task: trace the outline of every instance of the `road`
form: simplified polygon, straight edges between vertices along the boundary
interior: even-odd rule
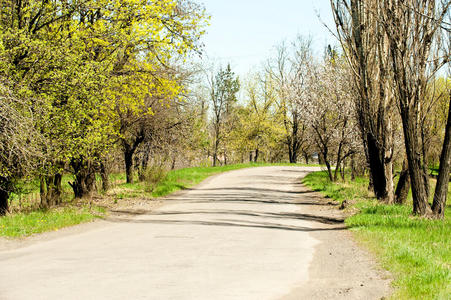
[[[77,234],[61,234],[51,239],[34,242],[27,246],[0,252],[0,299],[216,299],[330,299],[334,298],[353,299],[378,299],[387,293],[387,280],[381,277],[371,261],[344,233],[343,224],[333,218],[305,210],[315,208],[310,192],[300,186],[300,179],[312,168],[292,167],[264,167],[233,171],[212,177],[196,188],[168,198],[164,205],[154,210],[137,213],[125,212]],[[344,252],[337,257],[330,249]],[[326,240],[333,239],[333,245]]]

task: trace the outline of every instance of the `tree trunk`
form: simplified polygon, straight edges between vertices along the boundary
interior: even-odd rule
[[[410,181],[408,165],[406,158],[403,163],[402,171],[401,171],[395,194],[395,203],[398,204],[403,204],[406,202],[407,198],[410,188]]]
[[[254,162],[256,163],[258,160],[259,154],[259,150],[258,147],[255,151]]]
[[[423,167],[421,160],[421,149],[418,140],[418,133],[415,126],[416,118],[409,113],[409,109],[401,104],[401,113],[407,158],[413,199],[413,214],[423,216],[425,216],[432,213],[428,202],[427,193],[424,180]]]
[[[176,161],[176,155],[174,155],[172,159],[171,168],[171,170],[174,170],[175,169]]]
[[[439,174],[437,180],[432,208],[435,217],[440,218],[444,218],[445,208],[447,197],[449,182],[450,165],[451,153],[451,98],[450,101],[449,110],[446,128],[444,141],[440,158]]]
[[[323,154],[325,153],[321,154],[323,155],[324,162],[326,166],[328,173],[329,178],[332,183],[334,180],[332,172],[330,163],[327,157],[327,154]]]
[[[106,162],[102,162],[100,165],[100,174],[102,181],[102,188],[104,192],[106,192],[110,189],[109,170]]]
[[[133,172],[133,158],[134,150],[133,152],[130,148],[129,150],[124,151],[124,157],[126,172],[126,182],[130,184],[134,183]]]
[[[351,181],[355,181],[356,177],[355,161],[355,159],[354,154],[351,158]]]
[[[95,175],[96,172],[94,167],[90,161],[84,161],[82,157],[79,159],[71,161],[71,165],[74,171],[75,178],[74,182],[69,182],[74,192],[75,198],[82,198],[87,196],[91,194],[95,189],[96,178]]]
[[[368,187],[368,191],[373,191],[374,193],[374,189],[373,178],[371,174],[371,170],[369,170],[369,180]]]
[[[61,185],[62,178],[62,174],[57,173],[57,174],[50,176],[41,176],[40,181],[40,188],[41,208],[47,208],[55,205],[59,205],[62,201],[61,199],[62,191],[62,183]]]
[[[4,216],[9,210],[9,193],[6,189],[0,188],[0,216]]]
[[[133,156],[139,145],[143,142],[144,142],[145,138],[144,130],[142,128],[141,131],[135,136],[134,140],[131,141],[123,139],[122,140],[123,149],[124,157],[126,172],[126,177],[127,183],[132,183],[134,182],[133,173]]]
[[[253,162],[253,153],[251,150],[249,153],[249,162]]]
[[[388,181],[393,179],[392,177],[388,178],[386,176],[392,171],[386,169],[385,158],[384,160],[385,155],[384,151],[378,144],[377,140],[370,134],[367,135],[368,159],[370,169],[371,183],[375,195],[379,201],[385,202],[389,202],[391,192],[389,190],[389,185]],[[390,190],[393,191],[393,189]]]
[[[341,177],[344,182],[345,180],[345,165],[346,167],[345,161],[343,161],[340,168]]]
[[[218,159],[218,153],[219,145],[219,141],[217,138],[214,145],[213,160],[213,167],[216,167]]]
[[[386,160],[384,163],[385,176],[386,180],[386,193],[387,195],[385,199],[385,203],[390,204],[394,204],[394,194],[393,171],[393,165],[390,158],[390,160]]]
[[[290,155],[289,159],[290,163],[294,164],[297,163],[297,153],[294,151],[290,151]]]

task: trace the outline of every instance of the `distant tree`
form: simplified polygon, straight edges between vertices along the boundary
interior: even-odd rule
[[[256,162],[260,159],[269,160],[274,147],[280,147],[282,138],[282,128],[277,119],[275,105],[276,92],[273,85],[265,72],[250,75],[244,86],[245,96],[245,100],[244,105],[236,109],[237,119],[237,124],[233,129],[231,139],[233,142],[232,147],[240,154],[242,163],[246,160],[248,155],[250,162]]]
[[[220,69],[216,75],[212,75],[209,79],[210,95],[210,99],[212,106],[213,116],[212,120],[213,128],[213,166],[216,166],[218,162],[218,157],[221,146],[224,146],[224,139],[227,134],[227,131],[231,128],[226,128],[226,125],[231,119],[234,106],[237,101],[237,94],[240,88],[239,80],[231,70],[230,64],[229,63],[225,69]],[[228,154],[224,153],[225,157]]]
[[[306,143],[307,139],[307,127],[304,122],[304,117],[301,103],[307,99],[308,79],[312,60],[311,39],[299,36],[288,48],[284,43],[277,48],[277,57],[274,61],[270,61],[267,67],[267,71],[270,75],[271,80],[275,82],[277,86],[278,97],[276,99],[276,103],[281,120],[285,128],[285,143],[290,163],[296,163],[301,150]]]
[[[304,102],[306,120],[307,124],[313,128],[313,132],[314,140],[322,160],[326,165],[330,181],[337,181],[340,169],[344,178],[344,173],[345,161],[357,152],[361,151],[361,147],[355,115],[353,114],[355,102],[354,101],[355,93],[352,86],[346,84],[350,78],[350,70],[345,64],[345,62],[334,56],[335,57],[327,57],[323,62],[312,69],[310,81],[309,85],[311,90],[309,100]],[[331,163],[335,161],[335,170],[332,169]]]

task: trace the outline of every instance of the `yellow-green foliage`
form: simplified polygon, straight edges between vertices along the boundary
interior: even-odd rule
[[[19,2],[12,0],[2,0],[0,12],[0,80],[11,86],[18,97],[28,99],[33,106],[40,106],[45,114],[38,115],[35,126],[47,139],[43,152],[45,159],[43,165],[48,171],[57,160],[60,166],[74,159],[95,157],[108,150],[119,135],[120,121],[123,114],[139,115],[152,113],[145,100],[150,97],[157,98],[165,105],[177,99],[183,88],[168,68],[175,60],[182,61],[189,52],[198,49],[198,39],[203,35],[207,20],[204,9],[187,1],[171,0],[152,1],[134,0],[40,1],[34,0]]]

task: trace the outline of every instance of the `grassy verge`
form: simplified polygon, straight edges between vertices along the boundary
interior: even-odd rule
[[[394,275],[393,285],[395,289],[392,299],[451,299],[451,206],[447,206],[445,221],[433,220],[428,220],[411,216],[411,206],[391,206],[378,203],[367,190],[368,181],[364,178],[358,178],[355,182],[341,183],[332,183],[328,181],[327,174],[323,172],[317,172],[308,175],[302,182],[329,197],[341,201],[350,199],[356,201],[351,208],[359,212],[345,220],[356,237],[378,257],[381,265]],[[451,199],[450,194],[447,199]]]
[[[0,218],[0,236],[9,237],[22,237],[44,232],[57,230],[66,227],[71,226],[90,221],[103,215],[105,211],[100,208],[95,208],[91,209],[87,207],[64,207],[47,210],[40,210],[27,213],[19,213],[5,216]]]

